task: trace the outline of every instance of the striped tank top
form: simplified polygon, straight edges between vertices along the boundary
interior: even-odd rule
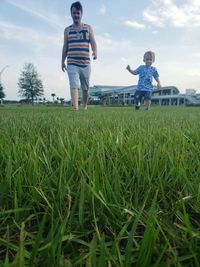
[[[89,41],[90,43],[89,34],[89,27],[87,24],[83,24],[82,28],[80,30],[76,30],[72,24],[69,28],[69,29],[67,37],[68,39],[68,45],[67,60],[67,64],[69,65],[73,65],[81,67],[85,67],[89,65],[90,64],[90,60]]]

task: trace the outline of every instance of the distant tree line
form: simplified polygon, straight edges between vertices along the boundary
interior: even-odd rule
[[[31,63],[25,63],[19,77],[18,84],[19,89],[18,92],[19,96],[23,98],[24,99],[19,102],[24,103],[30,103],[34,104],[34,101],[39,101],[43,103],[47,102],[45,97],[43,97],[44,93],[44,88],[43,83],[40,77],[35,66]],[[2,84],[0,82],[0,96],[1,104],[2,104],[5,97],[4,89]],[[53,99],[53,103],[57,103],[60,101],[61,104],[65,103],[64,102],[64,98],[61,98],[57,97],[55,101],[56,94],[52,93],[51,95]]]

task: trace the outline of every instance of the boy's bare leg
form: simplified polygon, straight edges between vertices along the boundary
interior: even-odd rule
[[[145,103],[145,109],[148,110],[150,109],[151,101],[152,100],[146,100]]]
[[[83,90],[83,106],[84,110],[87,110],[88,98],[89,98],[88,91],[89,90]]]
[[[78,89],[72,89],[71,91],[71,95],[73,104],[73,108],[75,111],[78,110]]]

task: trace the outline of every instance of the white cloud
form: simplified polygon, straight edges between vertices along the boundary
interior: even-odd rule
[[[121,57],[121,61],[125,63],[128,62],[127,58],[123,57]]]
[[[106,6],[103,4],[100,8],[99,12],[101,13],[99,14],[105,15],[107,10]]]
[[[41,33],[28,27],[23,26],[19,26],[15,24],[9,22],[5,20],[0,20],[0,28],[1,38],[7,40],[13,40],[18,42],[27,43],[36,49],[44,49],[50,46],[58,46],[60,43],[60,36],[55,36],[53,35],[51,36],[47,34]]]
[[[188,71],[188,75],[194,77],[200,77],[200,73],[199,69],[192,69]]]
[[[157,30],[153,30],[152,33],[152,34],[157,35],[159,32]]]
[[[104,32],[103,35],[108,38],[111,38],[112,37],[111,34],[110,34],[106,32]]]
[[[200,37],[200,27],[198,28],[194,28],[185,30],[183,34],[182,35],[181,41],[183,45],[184,44],[188,49],[190,55],[191,51],[194,52],[195,50],[199,51]]]
[[[190,0],[191,3],[195,6],[199,7],[200,5],[200,1],[198,0]]]
[[[101,35],[96,35],[96,38],[95,36],[98,46],[98,51],[101,53],[107,52],[111,53],[115,53],[118,55],[119,55],[119,51],[125,51],[130,50],[131,52],[132,47],[132,43],[128,40],[117,40],[113,38],[110,36],[106,36],[103,34]]]
[[[177,5],[173,0],[159,0],[155,1],[156,0],[152,1],[152,6],[147,8],[143,13],[143,18],[147,21],[155,26],[160,27],[172,26],[175,27],[200,27],[200,1],[198,0],[189,0],[185,1],[185,3]]]
[[[164,26],[163,23],[163,19],[154,12],[150,10],[146,10],[143,12],[143,16],[145,20],[154,25],[159,27],[163,27]]]
[[[137,29],[144,29],[145,27],[145,25],[140,23],[136,21],[130,20],[126,20],[124,23],[126,26]]]
[[[198,52],[199,53],[194,53],[190,56],[197,58],[200,58],[200,53]],[[200,74],[200,71],[199,72]]]
[[[113,43],[113,41],[111,37],[105,36],[104,34],[102,35],[96,35],[96,37],[95,37],[98,44],[98,48],[100,45],[101,49],[104,48],[102,49],[110,48]]]
[[[65,25],[65,21],[60,18],[60,17],[53,13],[50,13],[49,9],[48,12],[45,10],[40,6],[36,7],[34,2],[34,5],[33,2],[29,1],[25,4],[21,1],[11,0],[6,0],[7,2],[8,3],[16,7],[17,8],[22,10],[40,19],[41,19],[49,24],[53,27],[57,29],[63,29],[64,25]],[[66,18],[69,19],[69,17]]]

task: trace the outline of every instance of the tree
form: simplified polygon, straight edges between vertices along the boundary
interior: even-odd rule
[[[5,98],[4,88],[3,87],[1,83],[0,84],[0,96],[1,104],[3,104],[3,98]]]
[[[62,104],[64,103],[64,98],[60,98],[61,105]]]
[[[56,95],[57,94],[53,93],[51,95],[53,99],[53,103],[54,102],[54,98]]]
[[[19,95],[26,98],[29,102],[31,99],[32,105],[33,103],[35,98],[39,97],[37,96],[42,96],[44,91],[43,88],[43,84],[35,67],[32,63],[25,63],[19,79],[18,85],[19,87]]]

